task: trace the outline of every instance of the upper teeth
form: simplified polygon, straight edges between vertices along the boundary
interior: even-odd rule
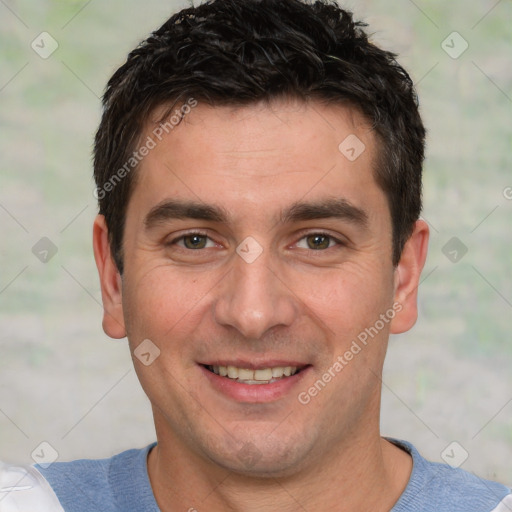
[[[210,366],[209,368],[215,373],[221,376],[236,379],[247,381],[268,381],[274,378],[275,379],[293,375],[297,372],[297,367],[285,366],[287,367],[281,367],[267,368],[255,370],[235,367],[236,366]]]

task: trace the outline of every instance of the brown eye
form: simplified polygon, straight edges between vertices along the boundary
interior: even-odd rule
[[[305,237],[307,241],[308,248],[315,250],[327,249],[330,245],[331,237],[327,235],[321,234],[313,234]]]
[[[191,235],[186,235],[182,237],[184,245],[187,249],[202,249],[206,247],[208,237],[204,235],[198,234],[189,234]]]

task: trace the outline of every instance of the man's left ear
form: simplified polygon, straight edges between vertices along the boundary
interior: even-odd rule
[[[429,234],[429,228],[425,221],[421,220],[417,220],[412,233],[404,246],[399,263],[395,269],[394,280],[394,297],[396,314],[391,322],[390,331],[393,335],[405,332],[412,328],[417,319],[417,293],[419,284],[420,276],[424,266],[427,254]]]

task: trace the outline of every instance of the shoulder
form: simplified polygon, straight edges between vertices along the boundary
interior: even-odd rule
[[[444,464],[428,461],[422,457],[416,449],[408,442],[389,439],[393,443],[410,453],[413,459],[413,468],[409,484],[391,512],[435,511],[440,512],[499,512],[512,510],[512,497],[511,490],[502,484],[480,478],[464,470]]]
[[[37,478],[47,494],[53,497],[54,508],[31,508],[26,506],[19,508],[3,508],[0,500],[0,512],[9,512],[13,510],[29,510],[33,512],[61,511],[76,512],[103,510],[114,511],[120,510],[127,512],[138,506],[138,502],[132,499],[135,493],[137,500],[143,499],[152,500],[152,493],[147,474],[146,465],[147,455],[154,444],[142,449],[134,449],[123,452],[110,458],[100,459],[81,459],[68,462],[55,462],[47,466],[37,465],[23,469],[33,478]],[[27,489],[21,489],[17,494],[19,499],[28,499]],[[23,504],[32,502],[22,501]],[[154,510],[148,506],[147,510]]]
[[[96,460],[88,459],[81,459],[68,462],[55,462],[47,467],[36,465],[35,467],[48,482],[66,511],[83,510],[87,507],[91,510],[101,510],[101,505],[105,506],[104,510],[113,510],[113,502],[112,489],[109,482],[109,473],[113,458]]]
[[[24,511],[39,512],[64,512],[57,497],[48,483],[38,471],[34,467],[16,466],[10,466],[0,462],[0,512]]]
[[[147,455],[154,444],[141,449],[130,449],[110,458],[100,459],[82,459],[69,462],[57,462],[46,468],[36,466],[54,490],[66,512],[77,512],[103,510],[128,512],[132,510],[153,510],[147,503],[153,504],[153,497],[147,473]],[[142,503],[146,505],[139,508],[132,508],[137,507]]]

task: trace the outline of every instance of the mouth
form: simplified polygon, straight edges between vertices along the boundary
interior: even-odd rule
[[[312,371],[312,365],[283,359],[277,360],[257,361],[251,363],[246,360],[223,360],[209,361],[198,365],[209,386],[204,389],[206,394],[212,391],[238,403],[253,404],[260,404],[276,402],[280,400],[288,399],[292,400],[302,383]],[[214,395],[208,395],[212,400]]]
[[[229,365],[222,365],[201,365],[212,373],[239,383],[241,384],[256,385],[270,384],[294,376],[311,365],[285,366],[271,366],[254,369]]]

